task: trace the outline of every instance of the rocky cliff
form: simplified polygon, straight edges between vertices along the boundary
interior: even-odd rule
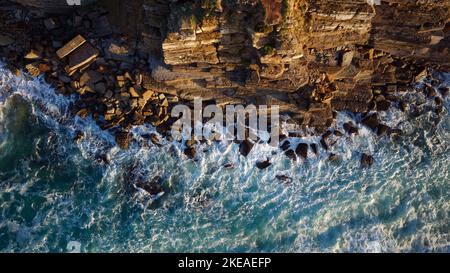
[[[438,0],[386,0],[382,1],[354,0],[201,0],[140,0],[134,1],[106,0],[97,2],[107,10],[110,23],[117,26],[126,37],[131,52],[145,52],[149,58],[150,72],[149,85],[157,92],[174,95],[187,100],[199,96],[222,105],[235,103],[276,104],[300,124],[321,130],[333,123],[333,111],[348,110],[355,112],[366,112],[373,109],[382,111],[397,103],[394,94],[408,86],[424,68],[435,67],[445,71],[450,68],[449,39],[450,23],[450,2]],[[62,1],[36,0],[15,0],[24,4],[44,8],[58,8]],[[93,26],[98,18],[90,18]]]

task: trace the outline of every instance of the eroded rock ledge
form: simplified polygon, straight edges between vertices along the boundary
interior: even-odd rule
[[[358,113],[366,113],[372,110],[385,111],[391,106],[404,107],[395,95],[426,74],[427,67],[449,72],[450,64],[450,2],[437,0],[386,0],[375,6],[366,0],[233,0],[205,0],[201,1],[153,0],[126,1],[122,0],[86,1],[95,3],[94,8],[71,9],[55,0],[13,0],[31,8],[27,11],[17,11],[11,15],[11,1],[0,0],[0,17],[2,24],[0,30],[0,51],[20,68],[35,63],[31,70],[38,74],[43,73],[64,93],[79,92],[82,98],[80,116],[92,112],[101,122],[105,116],[109,123],[103,124],[104,128],[150,121],[158,126],[167,121],[168,105],[180,100],[190,100],[198,96],[221,105],[232,104],[280,105],[282,112],[287,114],[301,126],[314,128],[321,134],[334,123],[334,111],[346,110]],[[56,57],[56,51],[78,34],[82,34],[99,52],[99,57],[74,73],[64,73],[64,62]],[[372,126],[379,130],[372,117]],[[35,62],[30,53],[37,55]],[[119,134],[122,140],[128,138]]]

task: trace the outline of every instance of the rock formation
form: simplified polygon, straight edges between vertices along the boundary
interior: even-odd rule
[[[278,104],[282,112],[288,114],[300,125],[324,131],[334,122],[333,111],[347,110],[362,113],[372,110],[384,111],[396,103],[393,95],[413,82],[425,68],[434,67],[447,72],[450,67],[450,2],[438,0],[384,0],[380,2],[363,0],[201,0],[140,0],[136,1],[114,0],[98,1],[107,10],[110,23],[117,26],[127,37],[128,46],[132,48],[123,56],[136,56],[137,52],[149,57],[150,74],[144,77],[144,83],[155,92],[168,94],[186,100],[199,96],[207,100],[213,100],[218,104],[248,103],[269,105]],[[59,8],[62,1],[38,0],[14,0],[27,5],[49,9]],[[109,50],[120,62],[121,47],[117,46]],[[91,17],[91,25],[98,25],[97,18]]]

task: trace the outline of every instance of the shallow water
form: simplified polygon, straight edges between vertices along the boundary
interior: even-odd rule
[[[381,116],[388,125],[402,129],[405,135],[397,142],[378,137],[362,126],[357,137],[339,139],[330,149],[342,158],[334,163],[327,161],[328,154],[321,149],[318,157],[310,153],[307,161],[294,164],[279,151],[265,145],[257,145],[246,159],[239,155],[237,144],[225,143],[204,146],[197,162],[186,159],[178,143],[168,143],[162,148],[153,147],[143,148],[134,143],[128,152],[117,148],[111,135],[100,130],[92,120],[72,117],[68,110],[73,98],[59,96],[42,81],[17,78],[4,68],[0,68],[0,252],[65,252],[76,251],[87,252],[122,251],[145,252],[304,252],[309,251],[348,252],[385,252],[450,251],[450,228],[449,155],[450,133],[449,98],[444,101],[445,109],[440,118],[429,110],[435,106],[433,101],[425,99],[420,90],[403,95],[424,103],[416,108],[422,115],[407,115],[394,108]],[[163,176],[165,194],[155,202],[143,193],[134,194],[129,180],[131,172],[150,177]],[[374,154],[375,162],[370,169],[361,169],[359,160],[362,152]],[[255,168],[255,161],[270,158],[274,165],[265,170]],[[338,128],[346,121],[360,118],[346,113],[338,113]],[[142,125],[133,129],[135,137],[156,130]],[[76,129],[85,132],[86,136],[80,143],[72,142]],[[275,175],[288,175],[293,179],[291,184],[284,184],[275,179]],[[223,164],[234,163],[235,169],[224,169]],[[316,140],[312,137],[295,141],[310,142]],[[109,160],[109,165],[100,160],[105,154]]]

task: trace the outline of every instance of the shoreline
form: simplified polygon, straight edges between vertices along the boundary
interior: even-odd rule
[[[1,20],[15,32],[21,27],[21,37],[15,37],[0,29],[2,37],[0,48],[0,57],[7,57],[7,62],[18,74],[21,68],[33,76],[43,75],[47,82],[63,95],[78,94],[79,98],[74,107],[74,113],[82,118],[91,115],[101,129],[110,131],[115,136],[117,144],[123,149],[127,149],[131,140],[129,130],[133,126],[146,123],[154,125],[161,135],[169,141],[174,138],[169,135],[170,126],[175,120],[169,117],[171,108],[178,103],[190,101],[180,97],[171,87],[155,79],[161,69],[168,69],[163,66],[155,67],[155,59],[147,52],[130,47],[128,37],[115,30],[107,21],[107,12],[101,9],[72,11],[71,19],[64,23],[65,16],[48,16],[34,18],[23,8],[23,18],[18,19],[13,17],[11,12],[6,8],[1,14]],[[300,128],[311,129],[321,138],[320,142],[309,145],[300,144],[296,147],[291,147],[288,137],[299,137],[294,131],[280,136],[280,148],[293,161],[300,159],[307,160],[308,151],[317,154],[318,148],[327,150],[330,144],[327,140],[331,135],[338,136],[358,134],[357,124],[351,122],[344,124],[343,131],[334,130],[336,112],[349,109],[330,108],[321,102],[309,102],[310,123],[317,118],[321,120],[317,127],[305,125],[300,121]],[[412,88],[412,83],[405,82],[376,90],[367,103],[367,111],[361,112],[361,124],[373,131],[380,137],[388,136],[394,141],[399,138],[402,132],[396,128],[391,128],[379,121],[377,112],[383,112],[394,106],[404,111],[408,111],[409,106],[407,102],[397,100],[396,95],[399,89]],[[434,110],[438,114],[443,111],[442,100],[431,85],[425,85],[424,89],[430,99],[435,100],[437,106]],[[195,158],[195,145],[205,140],[194,140],[185,143],[185,155],[190,158]],[[57,54],[75,36],[84,41],[61,56]],[[417,83],[433,75],[429,68],[421,70],[416,68],[420,73],[412,76]],[[255,143],[248,141],[239,142],[241,154],[247,156]],[[373,156],[363,153],[361,157],[361,166],[370,167],[373,163]],[[393,58],[385,53],[363,49],[370,53],[370,58]],[[326,94],[320,99],[313,94],[318,94],[317,89],[310,92],[312,100],[327,101],[335,99]],[[159,145],[159,139],[155,134],[148,137],[154,145]],[[444,86],[439,92],[445,98],[450,90]],[[76,52],[82,47],[89,45],[86,55]],[[256,167],[263,168],[270,166],[269,162],[262,162]],[[76,132],[75,140],[82,138],[82,132]],[[332,162],[337,155],[330,153],[329,158]],[[395,86],[395,92],[388,91]],[[292,123],[299,123],[294,118]],[[30,37],[35,41],[29,42]],[[379,53],[378,57],[372,56]]]

